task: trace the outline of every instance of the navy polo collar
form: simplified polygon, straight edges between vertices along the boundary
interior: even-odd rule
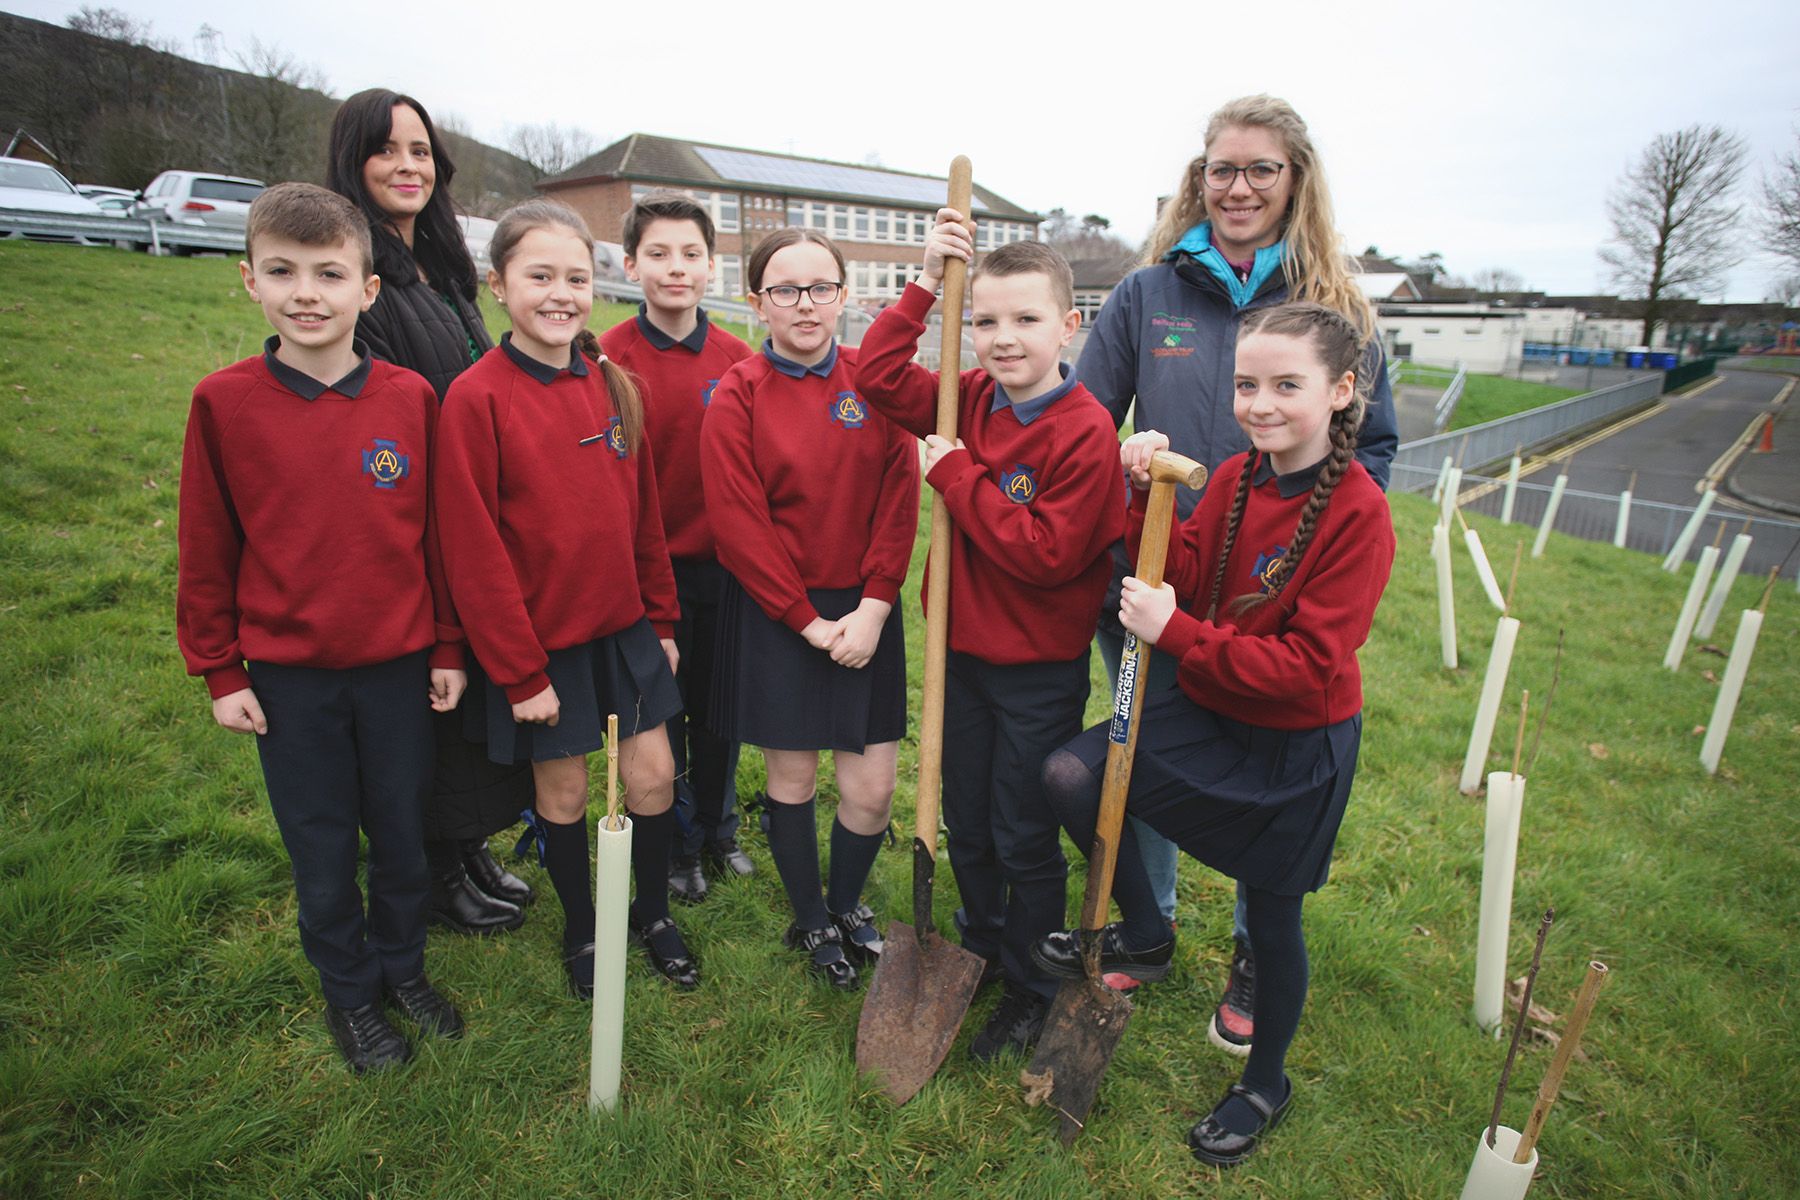
[[[709,321],[706,311],[702,308],[696,310],[697,322],[695,329],[686,337],[678,340],[671,337],[652,323],[647,315],[647,304],[640,301],[637,326],[644,339],[657,351],[666,351],[678,345],[691,353],[698,354],[704,350],[708,334]]]
[[[333,391],[352,399],[358,397],[370,374],[371,358],[365,342],[353,338],[352,348],[359,360],[357,366],[335,383],[326,383],[284,363],[276,357],[276,351],[280,345],[280,336],[272,334],[266,340],[264,346],[264,360],[266,366],[279,383],[308,401],[315,401],[327,391]]]
[[[1042,415],[1051,405],[1071,392],[1076,384],[1074,372],[1068,363],[1058,363],[1062,381],[1049,391],[1022,403],[1012,401],[1003,388],[996,380],[994,396],[990,409],[990,413],[996,413],[1004,406],[1011,406],[1015,416],[1021,425],[1028,425]]]
[[[567,368],[556,368],[543,363],[518,349],[511,342],[510,331],[502,335],[500,347],[510,360],[540,384],[547,385],[554,383],[557,377],[565,371],[577,376],[586,376],[588,372],[586,361],[577,344],[570,344],[571,360]]]
[[[1275,481],[1279,495],[1285,499],[1291,499],[1312,491],[1318,476],[1329,458],[1329,454],[1312,465],[1287,474],[1277,474],[1267,454],[1259,456],[1251,481],[1253,486],[1260,486],[1271,479]]]
[[[761,351],[775,369],[781,373],[795,379],[801,379],[810,374],[825,378],[833,372],[838,356],[838,345],[834,339],[826,356],[814,365],[804,365],[790,360],[776,352],[771,339],[765,339]]]

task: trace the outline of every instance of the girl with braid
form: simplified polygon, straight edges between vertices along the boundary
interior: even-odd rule
[[[1366,639],[1395,554],[1386,498],[1355,455],[1367,399],[1362,332],[1333,308],[1293,302],[1247,314],[1235,345],[1234,415],[1253,447],[1221,464],[1193,516],[1171,531],[1165,586],[1153,589],[1134,577],[1124,580],[1119,620],[1132,633],[1177,661],[1178,688],[1150,695],[1144,704],[1127,810],[1192,856],[1240,882],[1257,959],[1256,1034],[1242,1077],[1187,1137],[1195,1157],[1216,1166],[1240,1163],[1287,1111],[1294,1090],[1282,1067],[1305,1001],[1308,971],[1301,921],[1302,898],[1324,884],[1359,756],[1362,697],[1356,652]],[[1167,975],[1174,948],[1128,822],[1121,838],[1112,890],[1123,919],[1102,931],[1102,970],[1151,981]],[[1077,847],[1093,845],[1108,729],[1100,724],[1051,755],[1043,768],[1046,794]],[[1156,430],[1133,435],[1120,448],[1135,487],[1126,536],[1135,557],[1143,529],[1149,458],[1169,440]],[[1040,939],[1032,955],[1047,972],[1071,979],[1083,974],[1078,932],[1066,930]]]

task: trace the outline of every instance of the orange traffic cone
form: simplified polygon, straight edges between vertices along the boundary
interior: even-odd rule
[[[1773,427],[1775,423],[1775,414],[1768,414],[1765,418],[1762,435],[1752,453],[1770,453],[1774,452],[1773,437]]]

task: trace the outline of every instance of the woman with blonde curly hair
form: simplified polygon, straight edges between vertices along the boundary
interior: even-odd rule
[[[1373,385],[1354,455],[1383,490],[1399,439],[1385,361],[1370,306],[1359,289],[1334,218],[1329,187],[1306,124],[1288,103],[1269,95],[1254,95],[1229,101],[1210,116],[1201,153],[1186,166],[1146,245],[1144,264],[1119,284],[1098,316],[1078,364],[1078,377],[1122,424],[1135,401],[1134,427],[1165,432],[1174,450],[1202,462],[1210,471],[1251,444],[1233,417],[1234,347],[1240,325],[1250,313],[1294,300],[1315,302],[1343,314],[1369,343],[1356,377]],[[1240,888],[1230,980],[1209,1024],[1209,1039],[1230,1054],[1249,1055],[1253,1032],[1255,969]],[[1176,847],[1146,826],[1133,824],[1164,918],[1173,923]],[[1128,565],[1121,546],[1115,548],[1115,576],[1097,638],[1109,670],[1116,675],[1123,638],[1116,601]],[[1175,686],[1174,663],[1164,655],[1153,655],[1149,686],[1154,691]],[[1192,513],[1200,497],[1184,490],[1177,501],[1182,519]]]

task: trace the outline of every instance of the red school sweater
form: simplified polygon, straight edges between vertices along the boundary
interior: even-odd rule
[[[645,408],[647,429],[658,468],[659,501],[670,557],[680,559],[710,559],[716,557],[714,537],[707,519],[700,469],[700,427],[716,386],[730,367],[754,353],[741,339],[711,324],[702,309],[695,332],[679,342],[657,330],[642,313],[615,326],[600,339],[606,356],[627,369],[638,381]]]
[[[997,665],[1065,661],[1083,653],[1093,637],[1111,571],[1108,547],[1124,533],[1125,501],[1117,438],[1110,416],[1079,382],[1047,404],[996,405],[996,383],[984,370],[974,369],[961,374],[958,432],[967,449],[946,454],[926,478],[941,494],[954,522],[949,643],[954,650]],[[899,303],[880,314],[858,350],[857,384],[872,406],[921,437],[936,430],[937,374],[911,362],[935,296],[919,285],[909,285]]]
[[[1289,544],[1310,491],[1310,482],[1284,497],[1280,479],[1270,478],[1252,487],[1230,555],[1216,615],[1207,621],[1205,613],[1231,503],[1248,455],[1241,453],[1225,461],[1211,479],[1198,508],[1187,521],[1172,529],[1165,580],[1176,592],[1178,607],[1155,646],[1178,659],[1178,683],[1194,703],[1246,723],[1277,729],[1311,729],[1333,724],[1362,711],[1358,649],[1367,639],[1375,611],[1389,577],[1396,544],[1386,497],[1359,462],[1352,464],[1332,494],[1298,568],[1277,600],[1236,615],[1228,610],[1232,598],[1260,591],[1264,572]],[[1135,561],[1142,533],[1147,493],[1133,490],[1127,538]]]
[[[414,373],[371,358],[334,387],[313,384],[313,400],[292,389],[275,372],[309,383],[298,372],[271,365],[265,353],[206,376],[194,391],[186,432],[179,496],[177,638],[190,674],[204,676],[213,699],[251,686],[244,660],[337,670],[386,662],[434,645],[431,666],[461,668],[462,651],[428,524],[428,461],[438,406],[430,384]]]
[[[819,615],[806,595],[807,589],[861,588],[863,597],[894,602],[906,574],[917,524],[919,476],[917,441],[896,424],[869,409],[854,387],[855,350],[836,346],[826,374],[785,375],[762,352],[735,365],[718,385],[702,428],[701,459],[708,513],[720,560],[768,616],[799,632]]]
[[[652,453],[648,440],[628,454],[598,365],[577,354],[574,368],[553,373],[540,364],[521,363],[508,343],[491,350],[453,382],[445,400],[438,436],[433,494],[449,587],[471,647],[487,675],[517,704],[545,690],[547,653],[622,631],[647,614],[660,637],[669,638],[678,615],[674,581],[661,526]]]

